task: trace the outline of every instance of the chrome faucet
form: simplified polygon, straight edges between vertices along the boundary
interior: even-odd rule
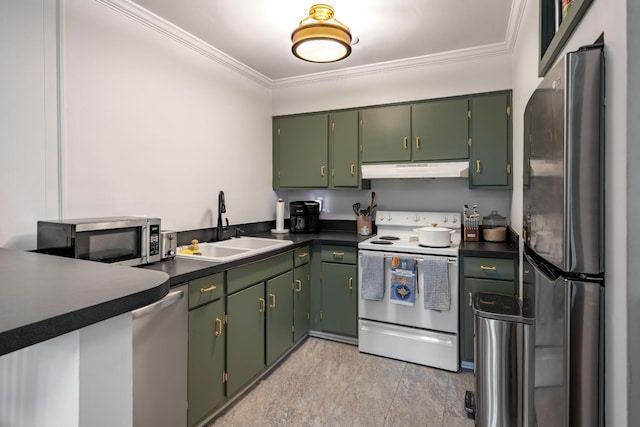
[[[222,223],[222,214],[227,212],[226,211],[224,192],[220,190],[218,198],[218,213],[216,233],[216,241],[223,240],[224,235],[224,231]],[[228,218],[227,221],[228,224]]]

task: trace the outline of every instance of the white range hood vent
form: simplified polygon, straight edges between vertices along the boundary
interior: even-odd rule
[[[461,162],[444,162],[422,163],[379,164],[363,164],[361,168],[363,179],[402,178],[468,178],[468,161]]]

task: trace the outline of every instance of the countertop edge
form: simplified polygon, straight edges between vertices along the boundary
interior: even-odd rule
[[[0,248],[0,269],[4,278],[0,285],[0,294],[4,300],[0,320],[0,356],[13,352],[143,307],[158,301],[168,294],[170,289],[170,277],[165,273],[139,271],[131,267],[116,266],[54,256]],[[122,281],[128,282],[123,286],[117,286]],[[86,280],[93,276],[96,280]]]
[[[0,333],[0,356],[13,352],[91,325],[143,307],[161,299],[169,293],[170,286],[168,277],[164,282],[148,290],[77,310]]]
[[[359,242],[371,236],[362,236],[352,233],[324,231],[316,234],[300,234],[274,235],[268,232],[255,234],[251,236],[293,240],[292,244],[245,258],[228,262],[219,263],[202,260],[191,260],[178,257],[145,266],[142,268],[165,272],[169,274],[171,288],[194,279],[228,270],[237,267],[279,255],[307,245],[317,244],[328,244],[357,247]],[[185,267],[183,272],[179,272],[179,268],[174,267],[180,264]]]

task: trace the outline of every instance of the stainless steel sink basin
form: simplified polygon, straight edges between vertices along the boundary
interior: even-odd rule
[[[252,256],[264,252],[274,249],[292,244],[293,242],[289,240],[280,240],[264,238],[250,237],[242,237],[223,241],[205,243],[200,243],[199,248],[201,255],[197,255],[188,253],[181,253],[181,251],[189,248],[189,246],[182,246],[177,248],[177,257],[217,262],[225,262]]]

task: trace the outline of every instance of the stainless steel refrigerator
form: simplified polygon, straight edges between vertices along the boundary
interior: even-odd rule
[[[523,272],[523,304],[533,308],[535,319],[533,402],[538,427],[561,426],[604,426],[603,379],[604,246],[604,59],[603,44],[597,44],[569,53],[550,71],[532,95],[526,107],[524,119],[524,146],[523,237],[525,244]]]

